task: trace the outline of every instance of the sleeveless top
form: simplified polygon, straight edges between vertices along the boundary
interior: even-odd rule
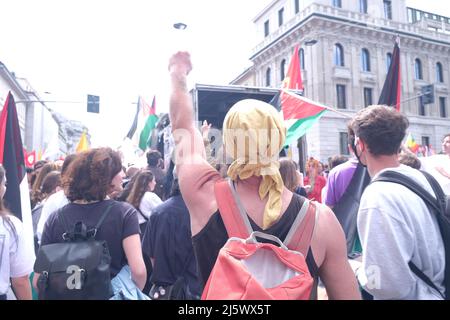
[[[197,259],[198,269],[202,287],[204,287],[214,266],[220,250],[228,240],[228,235],[219,211],[216,211],[210,218],[205,227],[197,234],[192,238],[194,250]],[[253,231],[259,231],[276,236],[283,242],[291,227],[305,200],[305,198],[294,193],[292,199],[286,211],[276,223],[264,231],[248,216]],[[309,271],[315,283],[313,297],[316,296],[318,277],[318,268],[312,253],[311,248],[309,248],[306,261]]]

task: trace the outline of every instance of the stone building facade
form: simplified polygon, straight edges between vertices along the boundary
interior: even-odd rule
[[[90,141],[90,135],[86,126],[82,123],[78,121],[70,120],[47,106],[44,101],[33,88],[27,79],[18,77],[13,72],[9,71],[5,64],[0,61],[0,113],[3,108],[8,92],[11,92],[15,99],[23,147],[29,152],[34,151],[42,156],[43,159],[55,160],[67,154],[74,153],[83,131],[87,132],[88,141]]]
[[[417,143],[430,146],[440,152],[440,142],[444,134],[450,132],[450,18],[406,7],[406,0],[274,0],[254,18],[259,40],[251,55],[252,67],[246,70],[231,83],[240,85],[280,87],[296,44],[301,45],[300,56],[306,97],[337,109],[346,116],[329,112],[306,135],[307,155],[316,157],[325,162],[331,156],[337,154],[348,154],[346,143],[346,123],[357,111],[368,105],[377,103],[386,77],[396,37],[400,37],[402,92],[401,111],[407,115],[411,123],[409,130]],[[430,84],[434,85],[435,100],[433,104],[422,105],[418,97],[423,87]]]

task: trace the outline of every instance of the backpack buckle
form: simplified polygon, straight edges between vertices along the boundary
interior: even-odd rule
[[[86,232],[86,237],[89,238],[95,238],[95,237],[97,233],[98,229],[94,228],[95,229],[91,229]]]
[[[37,282],[37,286],[39,290],[44,291],[48,286],[48,273],[47,271],[43,271],[39,278]]]

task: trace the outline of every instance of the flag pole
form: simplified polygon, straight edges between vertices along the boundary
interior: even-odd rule
[[[288,90],[283,89],[282,91],[294,97],[299,98],[306,101],[307,102],[313,104],[315,104],[323,108],[336,113],[346,118],[352,118],[352,116],[346,114],[328,106],[315,102],[309,99],[292,92]]]

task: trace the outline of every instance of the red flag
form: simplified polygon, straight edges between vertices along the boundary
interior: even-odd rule
[[[31,168],[33,167],[36,161],[36,151],[33,150],[33,151],[29,153],[24,148],[25,163],[26,167]]]
[[[293,55],[291,59],[288,71],[286,76],[282,84],[282,89],[302,90],[304,89],[302,80],[300,64],[299,53],[299,46],[297,45],[296,44]]]

